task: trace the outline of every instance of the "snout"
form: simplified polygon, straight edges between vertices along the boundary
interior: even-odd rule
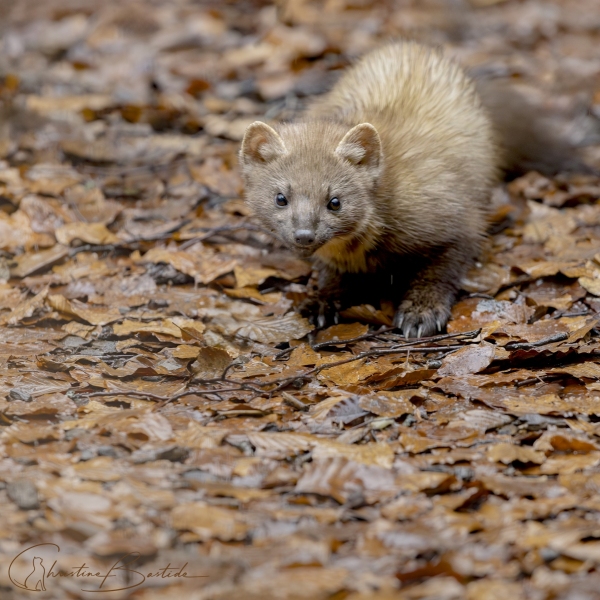
[[[314,230],[308,229],[297,229],[294,234],[294,239],[296,244],[301,247],[309,247],[313,245],[315,241],[316,235]]]

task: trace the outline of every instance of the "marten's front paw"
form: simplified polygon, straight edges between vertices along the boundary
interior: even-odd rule
[[[446,324],[450,315],[452,301],[452,297],[443,297],[422,293],[417,295],[410,294],[399,306],[394,316],[394,326],[402,331],[403,335],[407,338],[416,336],[417,338],[431,336],[442,330]]]
[[[299,312],[308,318],[312,325],[321,329],[329,325],[336,324],[339,322],[339,309],[335,304],[321,298],[309,298],[300,305]]]

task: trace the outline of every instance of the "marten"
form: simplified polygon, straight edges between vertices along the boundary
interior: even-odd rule
[[[319,274],[317,299],[311,308],[317,311],[320,326],[343,305],[386,298],[394,301],[397,308],[393,323],[407,337],[431,336],[446,325],[463,276],[481,252],[488,226],[491,190],[503,172],[535,168],[543,172],[557,171],[561,161],[574,163],[568,148],[532,122],[533,107],[513,96],[508,99],[502,90],[492,86],[481,91],[467,73],[439,50],[409,41],[398,41],[376,48],[347,70],[331,90],[312,104],[301,121],[270,126],[257,120],[246,129],[239,155],[247,202],[263,224],[301,256],[314,256]]]

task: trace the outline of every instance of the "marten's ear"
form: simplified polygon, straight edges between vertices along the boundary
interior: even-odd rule
[[[382,160],[382,152],[381,141],[378,133],[374,126],[369,123],[362,123],[349,130],[336,148],[335,153],[339,156],[358,166],[364,167],[377,177]]]
[[[268,125],[260,121],[256,121],[247,127],[242,143],[240,153],[240,160],[243,165],[262,164],[267,163],[278,157],[288,152],[282,139],[276,131]]]

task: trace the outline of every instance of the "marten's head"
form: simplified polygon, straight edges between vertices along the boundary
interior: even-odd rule
[[[301,256],[309,256],[330,242],[341,251],[344,245],[341,241],[360,240],[373,225],[375,214],[373,193],[382,169],[382,150],[379,135],[372,125],[364,123],[351,128],[342,124],[324,121],[280,125],[277,131],[262,122],[254,122],[246,131],[240,152],[240,161],[246,189],[246,201],[261,222]]]

